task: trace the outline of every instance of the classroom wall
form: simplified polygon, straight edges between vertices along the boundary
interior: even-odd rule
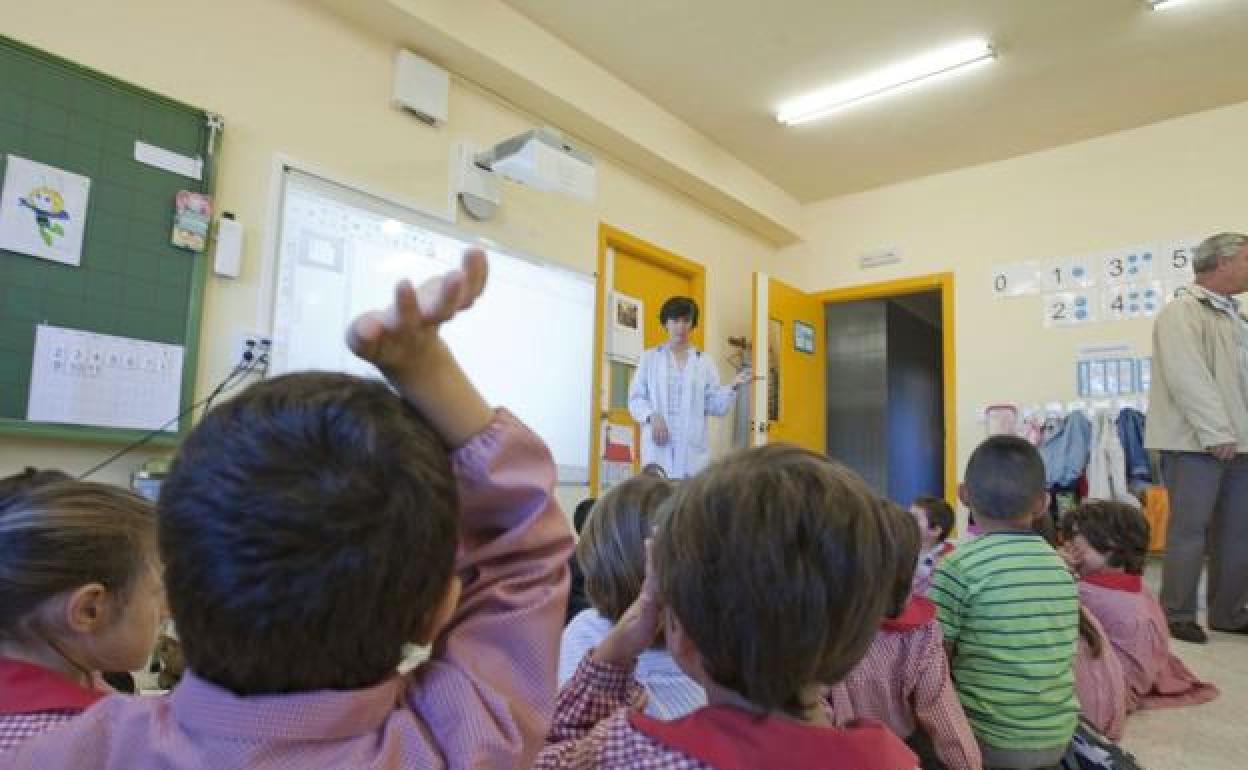
[[[0,0],[4,34],[168,96],[223,114],[227,124],[217,188],[217,209],[233,211],[246,227],[243,273],[236,281],[213,276],[207,285],[197,395],[205,394],[232,369],[235,334],[263,327],[265,253],[275,152],[436,213],[449,211],[448,166],[453,141],[464,137],[485,145],[544,122],[463,80],[452,81],[449,125],[435,130],[388,106],[394,48],[299,0],[218,0],[209,8],[184,0],[128,0],[124,3],[83,0],[69,13],[50,5]],[[772,260],[776,249],[677,193],[633,171],[618,159],[597,154],[598,198],[591,205],[506,184],[500,217],[486,225],[459,224],[507,246],[590,273],[596,268],[597,226],[601,220],[707,266],[706,347],[721,362],[727,355],[726,337],[749,333],[751,272]],[[117,447],[0,438],[0,475],[29,464],[57,466],[81,472]],[[133,467],[156,452],[143,450],[99,478],[124,483]],[[728,421],[716,421],[712,441],[726,447],[732,431]],[[572,501],[581,490],[568,489],[561,494]]]
[[[1040,298],[995,299],[989,292],[993,265],[1074,255],[1223,230],[1248,231],[1248,212],[1244,206],[1243,180],[1248,177],[1248,102],[1014,159],[939,175],[813,204],[807,208],[806,242],[784,250],[777,268],[779,276],[811,290],[850,286],[945,271],[954,271],[958,471],[986,432],[977,415],[989,403],[1014,401],[1026,403],[1076,398],[1074,361],[1081,346],[1122,343],[1131,345],[1138,356],[1150,354],[1151,319],[1101,323],[1072,328],[1044,329]],[[858,257],[887,248],[899,249],[901,263],[878,269],[860,269]]]

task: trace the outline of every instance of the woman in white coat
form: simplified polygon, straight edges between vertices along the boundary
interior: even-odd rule
[[[712,359],[692,346],[689,339],[691,331],[697,326],[699,313],[696,303],[688,297],[672,297],[665,302],[660,311],[660,320],[668,334],[668,342],[643,352],[629,391],[629,409],[632,416],[641,426],[641,465],[657,464],[673,479],[687,478],[699,472],[709,462],[707,415],[724,416],[735,402],[735,391],[751,379],[749,369],[740,371],[731,385],[721,387],[717,369]]]

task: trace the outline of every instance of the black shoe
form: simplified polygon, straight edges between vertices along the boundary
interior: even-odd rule
[[[1248,635],[1248,624],[1237,627],[1222,627],[1210,626],[1211,630],[1220,632],[1233,634]]]
[[[1175,639],[1191,643],[1204,644],[1208,642],[1208,636],[1198,623],[1191,621],[1171,621],[1168,625],[1171,637]]]

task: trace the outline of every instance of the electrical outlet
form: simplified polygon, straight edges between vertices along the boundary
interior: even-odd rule
[[[271,347],[271,340],[268,336],[255,333],[242,333],[238,335],[235,347],[236,352],[234,361],[235,365],[244,367],[255,373],[263,374],[267,369]]]

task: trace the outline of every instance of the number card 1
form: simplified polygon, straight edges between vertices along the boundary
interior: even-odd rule
[[[999,298],[1016,297],[1035,293],[1039,290],[1040,282],[1038,275],[1040,268],[1039,264],[1035,262],[1024,262],[999,266],[994,269],[992,275],[992,294]]]
[[[1091,267],[1092,260],[1088,258],[1076,257],[1054,260],[1044,266],[1041,273],[1041,285],[1045,291],[1067,291],[1080,288],[1085,288],[1095,285],[1096,278]]]
[[[1096,315],[1095,308],[1087,292],[1060,292],[1045,295],[1043,306],[1044,313],[1043,322],[1045,327],[1052,327],[1071,326],[1089,322],[1095,320]]]

